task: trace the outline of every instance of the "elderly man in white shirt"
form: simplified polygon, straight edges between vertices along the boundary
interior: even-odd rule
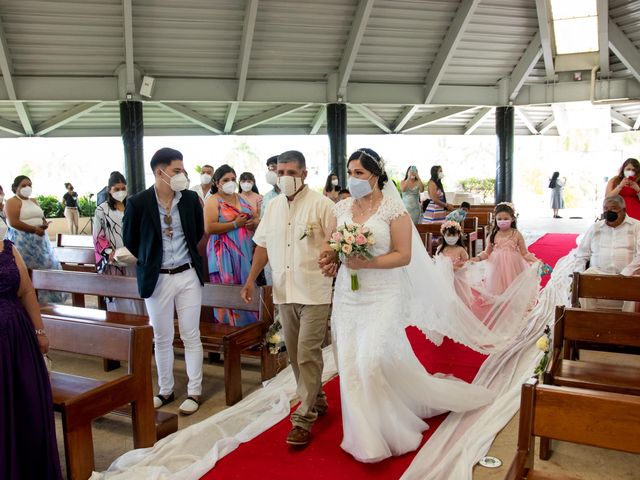
[[[319,415],[326,413],[328,407],[321,380],[323,366],[322,345],[326,332],[332,292],[332,279],[324,276],[317,263],[322,252],[329,250],[328,241],[334,221],[333,202],[319,193],[309,189],[304,183],[307,173],[305,159],[301,152],[289,151],[279,155],[277,164],[278,186],[283,195],[276,196],[271,202],[253,237],[256,246],[251,270],[241,294],[245,301],[250,301],[254,291],[256,278],[268,262],[271,266],[273,278],[273,300],[277,307],[287,349],[297,384],[297,391],[301,404],[291,417],[293,426],[286,440],[289,445],[304,446],[309,442],[312,425]]]
[[[596,222],[585,234],[577,250],[574,271],[589,274],[633,275],[640,267],[640,221],[632,218],[626,214],[625,201],[620,195],[613,195],[605,199],[603,203],[603,219]],[[580,303],[585,308],[620,308],[620,302],[614,303],[581,298]],[[623,310],[633,310],[633,302],[625,302]],[[585,270],[588,260],[589,268]]]

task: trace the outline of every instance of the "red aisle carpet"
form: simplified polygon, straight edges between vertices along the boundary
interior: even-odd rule
[[[204,476],[204,480],[256,479],[275,478],[285,480],[302,478],[306,480],[373,479],[398,479],[408,467],[414,456],[414,452],[375,464],[361,464],[339,448],[343,433],[338,379],[334,378],[325,385],[330,409],[326,416],[319,419],[314,426],[311,444],[303,450],[291,450],[284,441],[291,426],[288,418],[280,422],[250,442],[241,445],[233,452],[220,460],[214,468]],[[463,346],[445,339],[441,347],[436,347],[416,328],[408,328],[407,333],[417,357],[430,373],[440,372],[454,375],[469,382],[474,378],[485,357]],[[536,256],[552,266],[575,246],[576,235],[558,235],[550,234],[544,236],[529,248]],[[424,433],[424,444],[447,415],[442,415],[428,420],[430,428]]]

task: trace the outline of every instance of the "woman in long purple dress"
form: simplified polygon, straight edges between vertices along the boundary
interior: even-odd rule
[[[40,479],[45,480],[62,480],[57,447],[50,382],[42,355],[48,351],[49,344],[43,325],[35,292],[30,282],[26,267],[20,255],[8,239],[1,242],[0,257],[0,392],[0,478],[7,480]]]

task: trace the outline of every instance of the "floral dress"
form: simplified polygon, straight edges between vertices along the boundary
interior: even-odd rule
[[[214,284],[222,284],[243,285],[248,277],[251,267],[254,246],[249,231],[244,226],[221,234],[211,234],[207,246],[207,256],[210,282]],[[218,323],[224,323],[235,326],[244,326],[258,321],[258,313],[238,310],[215,308],[214,313],[214,321]],[[240,213],[253,217],[250,204],[241,197],[237,196],[241,206],[240,210],[234,205],[230,204],[219,198],[219,223],[233,222]]]

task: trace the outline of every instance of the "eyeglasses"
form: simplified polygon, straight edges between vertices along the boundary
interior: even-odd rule
[[[164,233],[170,238],[171,238],[173,234],[172,221],[172,216],[169,214],[165,214],[163,218],[164,224],[168,227],[164,229]]]

